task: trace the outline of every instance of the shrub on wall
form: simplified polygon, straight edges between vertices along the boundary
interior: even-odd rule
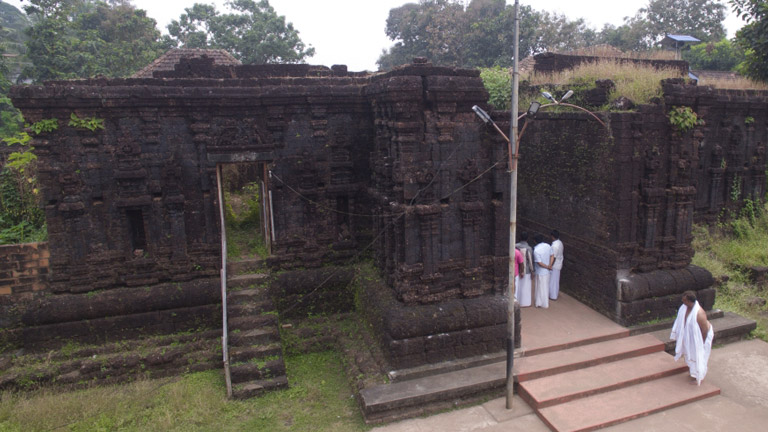
[[[46,240],[47,234],[44,214],[39,203],[39,194],[36,177],[37,171],[37,156],[33,153],[34,148],[30,145],[31,137],[25,132],[20,132],[7,137],[2,137],[2,141],[8,145],[16,147],[16,151],[9,154],[0,171],[0,244],[11,244],[42,241]],[[30,130],[36,134],[49,132],[58,128],[58,122],[54,119],[45,119],[29,126]]]
[[[489,94],[489,99],[488,103],[496,110],[509,110],[511,103],[511,76],[510,72],[507,68],[503,68],[497,67],[481,69],[480,76],[486,89]]]

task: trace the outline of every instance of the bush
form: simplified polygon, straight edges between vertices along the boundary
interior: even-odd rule
[[[489,99],[488,103],[496,110],[509,110],[511,106],[511,89],[512,81],[510,72],[507,68],[503,68],[497,67],[481,69],[480,76],[486,89],[489,94]]]

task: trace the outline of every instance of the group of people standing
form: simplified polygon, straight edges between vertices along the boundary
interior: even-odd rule
[[[531,247],[528,241],[528,233],[523,231],[520,235],[520,240],[515,246],[515,296],[521,307],[530,307],[533,303],[536,307],[549,308],[549,300],[557,300],[559,296],[560,280],[560,274],[563,264],[563,243],[559,240],[560,235],[557,230],[552,230],[550,234],[551,240],[551,245],[545,241],[543,235],[538,234],[534,237],[535,247]]]

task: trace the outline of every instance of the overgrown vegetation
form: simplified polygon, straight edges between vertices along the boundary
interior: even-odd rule
[[[27,132],[16,132],[12,136],[2,137],[2,141],[9,146],[13,146],[15,150],[8,155],[0,172],[0,244],[11,244],[42,241],[47,238],[47,233],[44,214],[39,204],[39,191],[37,185],[37,158],[30,143],[32,138]],[[44,119],[29,126],[31,132],[37,134],[50,132],[58,128],[58,121],[54,119]]]
[[[260,196],[259,183],[251,182],[236,190],[225,192],[225,216],[227,239],[227,254],[231,259],[260,257],[265,259],[268,255],[265,242],[260,229],[261,223]]]
[[[696,252],[692,264],[707,268],[719,282],[718,286],[715,307],[725,310],[735,312],[753,319],[757,322],[756,336],[768,342],[768,307],[765,303],[768,292],[765,286],[761,287],[755,284],[750,276],[750,268],[757,266],[768,266],[768,204],[761,204],[746,200],[740,214],[719,224],[717,227],[709,229],[703,226],[695,226],[693,232],[693,246]]]
[[[511,84],[512,80],[510,71],[506,68],[497,67],[490,68],[484,68],[480,70],[480,76],[486,89],[489,94],[489,99],[488,103],[495,109],[500,110],[509,110],[511,102],[510,100]]]
[[[31,431],[54,430],[87,431],[139,431],[152,430],[175,431],[331,431],[338,432],[367,430],[345,377],[340,355],[330,351],[323,352],[290,356],[285,359],[291,388],[244,401],[227,401],[222,371],[212,371],[190,374],[181,377],[158,380],[145,380],[125,385],[95,388],[72,392],[59,392],[44,390],[26,394],[0,393],[0,431]]]
[[[669,120],[674,129],[681,133],[685,133],[701,123],[701,121],[696,113],[689,107],[672,107],[669,113]]]
[[[555,86],[574,90],[577,94],[569,101],[579,105],[580,94],[595,87],[596,81],[610,79],[616,86],[610,93],[608,99],[609,105],[599,108],[603,110],[611,110],[610,103],[621,97],[627,98],[636,104],[648,104],[654,99],[662,96],[661,80],[671,78],[679,78],[680,74],[678,69],[659,69],[649,66],[610,59],[582,64],[572,69],[553,74],[532,74],[521,77],[521,87],[528,86],[535,88],[547,89],[552,93]],[[511,82],[508,69],[492,68],[481,70],[481,77],[490,95],[489,103],[496,109],[509,109]],[[530,103],[532,96],[521,93],[519,106],[525,109]],[[547,102],[536,95],[532,97],[541,102]]]
[[[768,83],[759,82],[752,79],[740,76],[736,76],[731,78],[714,78],[700,77],[698,85],[703,86],[709,86],[720,89],[745,90],[768,90]]]

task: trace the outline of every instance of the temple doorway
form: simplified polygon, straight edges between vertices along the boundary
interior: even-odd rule
[[[269,173],[266,162],[252,162],[248,163],[234,163],[218,165],[223,206],[223,217],[224,225],[222,232],[226,237],[226,254],[228,262],[234,262],[243,260],[266,259],[271,253],[274,236],[274,227],[271,198],[268,186],[269,182]]]

